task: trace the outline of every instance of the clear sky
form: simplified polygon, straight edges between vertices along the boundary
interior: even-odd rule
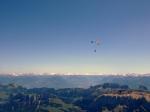
[[[79,73],[83,74],[88,73],[148,73],[150,72],[150,0],[0,0],[0,73],[26,73],[30,72],[41,73]],[[97,48],[97,53],[92,51],[96,48],[89,42],[98,38],[101,40],[101,44]]]

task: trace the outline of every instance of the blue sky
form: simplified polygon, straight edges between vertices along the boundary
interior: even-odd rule
[[[105,74],[114,73],[149,73],[150,61],[149,59],[150,55],[150,16],[150,0],[77,0],[8,0],[1,0],[0,3],[0,73],[25,73],[29,72],[42,73],[79,73],[83,74],[88,73],[107,73]],[[101,45],[97,47],[97,53],[93,52],[95,46],[90,44],[90,40],[96,40],[97,38],[101,40]]]

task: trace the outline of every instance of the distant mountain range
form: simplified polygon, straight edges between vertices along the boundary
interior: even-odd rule
[[[2,85],[0,85],[0,112],[150,112],[150,92],[146,90],[146,87],[142,86],[143,90],[134,90],[130,88],[126,85],[121,85],[114,83],[105,83],[100,85],[92,86],[91,87],[86,89],[82,88],[66,88],[62,89],[46,88],[36,88],[28,89],[21,86],[18,86],[14,84]]]
[[[0,77],[0,83],[3,84],[7,84],[14,83],[18,85],[20,85],[27,88],[39,88],[43,87],[54,88],[58,89],[61,88],[87,88],[98,84],[109,83],[117,83],[122,85],[127,84],[130,88],[135,89],[136,89],[141,85],[148,87],[149,90],[150,88],[150,74],[145,74],[141,75],[135,74],[114,75],[55,75],[50,75],[46,74],[42,75],[30,74],[18,74],[20,75],[14,74],[1,74]]]

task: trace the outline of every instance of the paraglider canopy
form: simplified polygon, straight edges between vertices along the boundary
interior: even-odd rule
[[[96,41],[97,46],[98,45],[100,45],[100,40],[98,38]]]

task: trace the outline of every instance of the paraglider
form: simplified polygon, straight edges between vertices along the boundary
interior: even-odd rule
[[[95,41],[91,41],[91,44],[95,43],[93,42]]]
[[[94,40],[93,42],[93,39],[90,43],[94,45],[95,48],[94,51],[96,54],[97,50],[96,48],[100,45],[100,40],[98,39]]]

